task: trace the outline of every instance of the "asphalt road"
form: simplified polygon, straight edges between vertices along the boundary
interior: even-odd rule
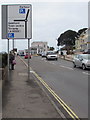
[[[72,62],[60,59],[57,61],[48,61],[44,58],[40,57],[32,57],[32,59],[30,61],[30,65],[33,70],[47,83],[66,104],[80,117],[78,118],[88,118],[88,76],[90,75],[88,70],[83,70],[80,68],[73,68]],[[29,60],[25,60],[26,62]]]

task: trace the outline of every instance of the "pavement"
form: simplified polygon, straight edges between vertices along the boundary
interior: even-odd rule
[[[60,56],[60,58],[65,60],[70,61],[72,62],[73,60],[73,55],[67,55],[63,56]]]
[[[0,120],[2,117],[2,80],[0,80]]]
[[[17,64],[15,66],[15,70],[11,70],[9,74],[9,80],[5,82],[2,91],[2,118],[61,118],[60,114],[58,112],[55,107],[52,103],[50,99],[48,97],[46,93],[39,84],[35,78],[36,77],[32,74],[34,73],[30,73],[30,80],[28,80],[28,73],[26,65],[23,63],[19,57],[16,57]]]

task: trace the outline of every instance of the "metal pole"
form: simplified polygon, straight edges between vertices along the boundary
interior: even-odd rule
[[[30,39],[28,39],[28,81],[30,78]]]
[[[9,65],[10,67],[9,60],[9,38],[8,41],[8,82],[9,80]]]
[[[14,50],[14,38],[13,40],[13,50]],[[14,51],[13,51],[13,52],[14,52]]]
[[[27,20],[25,20],[25,38],[27,38]]]

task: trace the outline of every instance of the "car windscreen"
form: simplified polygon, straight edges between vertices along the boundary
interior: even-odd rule
[[[57,53],[54,52],[51,52],[47,53],[47,55],[52,55]]]
[[[82,55],[83,58],[89,60],[90,60],[90,54],[88,54],[84,55],[86,54]]]

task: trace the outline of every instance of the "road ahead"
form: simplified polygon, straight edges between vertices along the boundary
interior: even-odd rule
[[[30,65],[33,70],[48,84],[67,105],[81,118],[87,118],[88,116],[88,76],[89,74],[87,70],[85,70],[85,71],[80,68],[73,68],[72,62],[71,62],[64,60],[60,59],[57,61],[48,61],[44,58],[40,57],[32,57],[32,59],[30,61]],[[28,61],[26,60],[25,60],[26,62]]]

